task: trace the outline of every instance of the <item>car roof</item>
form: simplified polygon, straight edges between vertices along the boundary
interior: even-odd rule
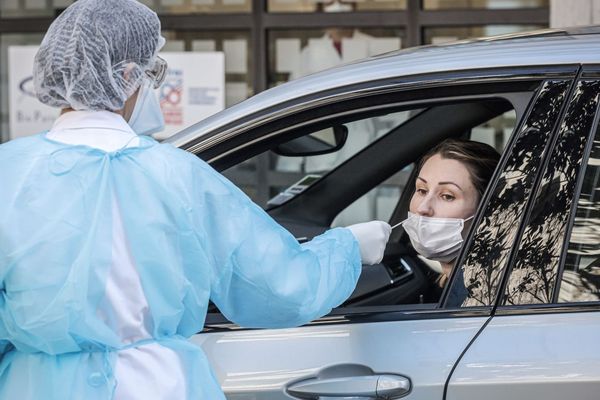
[[[484,38],[459,41],[447,44],[422,46],[387,53],[338,66],[297,79],[267,90],[213,115],[183,130],[165,141],[179,146],[230,123],[286,102],[309,95],[365,82],[442,72],[522,66],[581,64],[600,63],[600,26],[578,28],[562,29],[550,29]]]

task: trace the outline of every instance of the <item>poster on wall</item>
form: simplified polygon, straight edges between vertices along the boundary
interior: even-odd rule
[[[193,124],[223,109],[225,105],[225,69],[224,54],[220,52],[191,53],[187,52],[166,52],[160,54],[169,64],[165,81],[155,93],[159,100],[165,121],[165,130],[153,136],[158,139],[164,139]],[[34,92],[32,69],[34,58],[39,46],[10,46],[9,53],[9,130],[11,139],[38,133],[50,129],[60,110],[45,105],[38,101]]]
[[[185,128],[190,126],[223,109],[225,105],[225,61],[223,52],[164,52],[159,55],[168,62],[167,75],[164,82],[157,92],[164,117],[166,127],[164,131],[153,136],[158,139],[164,139]]]
[[[39,46],[10,46],[8,50],[9,59],[8,64],[9,106],[9,133],[11,139],[30,135],[42,132],[51,128],[54,121],[59,116],[60,110],[45,105],[38,101],[35,95],[32,73],[34,58]]]

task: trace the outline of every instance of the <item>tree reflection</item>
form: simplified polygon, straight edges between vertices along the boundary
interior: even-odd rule
[[[448,298],[463,299],[462,304],[448,304],[452,306],[477,306],[493,304],[501,278],[503,269],[506,265],[524,210],[535,180],[543,155],[547,149],[553,126],[559,114],[569,87],[569,81],[551,81],[544,84],[537,97],[527,120],[520,131],[501,175],[493,191],[493,195],[486,206],[483,218],[477,227],[474,238],[468,250],[466,259],[462,267],[464,279],[464,287],[467,291],[466,298],[450,294]],[[455,282],[450,291],[462,291],[462,285]]]
[[[564,120],[561,125],[558,138],[536,194],[535,201],[524,232],[517,255],[516,263],[510,277],[505,294],[507,304],[531,304],[552,302],[553,294],[567,225],[577,181],[577,177],[583,159],[587,136],[591,130],[598,103],[598,90],[600,86],[597,81],[579,81]]]

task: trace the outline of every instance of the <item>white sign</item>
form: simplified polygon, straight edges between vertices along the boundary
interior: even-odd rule
[[[34,93],[33,76],[32,72],[34,59],[38,46],[10,46],[8,50],[9,59],[8,69],[9,77],[8,81],[9,87],[9,133],[11,139],[38,133],[50,129],[54,121],[60,113],[59,109],[47,106],[38,101]]]
[[[225,69],[224,54],[220,52],[191,53],[187,52],[165,52],[160,55],[169,63],[166,80],[156,93],[159,98],[166,125],[165,131],[153,136],[159,139],[163,139],[223,109],[225,105]],[[10,46],[9,51],[9,131],[11,139],[38,133],[50,129],[55,119],[59,116],[60,110],[43,104],[35,98],[32,73],[33,63],[38,46]]]
[[[166,129],[162,132],[153,136],[158,139],[163,139],[223,109],[225,105],[225,69],[224,54],[220,52],[204,52],[200,53],[180,52],[166,52],[160,54],[168,63],[167,77],[158,91],[159,98],[165,121]]]

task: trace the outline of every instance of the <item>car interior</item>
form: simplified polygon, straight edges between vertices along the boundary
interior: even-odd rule
[[[352,113],[330,113],[330,118],[306,117],[298,119],[309,122],[281,124],[278,128],[281,133],[270,135],[268,140],[255,142],[241,151],[229,152],[227,157],[216,160],[213,164],[227,176],[228,169],[253,156],[264,152],[302,156],[326,153],[327,143],[307,136],[330,127],[336,134],[331,146],[332,152],[338,151],[344,144],[347,127],[353,121],[403,111],[410,111],[408,118],[392,128],[352,156],[325,173],[301,191],[279,204],[265,206],[268,213],[301,241],[308,240],[330,228],[335,218],[356,200],[400,171],[405,171],[408,178],[395,203],[388,222],[392,225],[406,219],[417,171],[411,167],[432,147],[447,138],[458,137],[477,140],[473,135],[474,129],[512,112],[516,121],[520,120],[532,96],[532,82],[517,89],[495,94],[443,97],[438,97],[433,101],[419,101],[387,107],[363,107]],[[406,234],[400,227],[393,231],[382,262],[377,265],[364,267],[357,287],[349,299],[332,313],[389,306],[404,309],[436,308],[443,290],[437,281],[439,277],[439,265],[421,257],[414,251]],[[209,311],[217,312],[213,305]],[[501,149],[505,142],[497,145]]]
[[[422,110],[341,165],[333,170],[303,193],[283,204],[268,211],[271,215],[297,236],[310,238],[326,230],[340,210],[349,205],[349,201],[380,183],[398,171],[418,161],[420,156],[442,140],[449,137],[469,137],[471,129],[511,110],[511,104],[501,98],[482,101],[440,104]],[[373,306],[407,304],[437,304],[442,288],[435,286],[439,274],[413,250],[407,237],[400,228],[394,231],[381,264],[364,268],[358,287],[343,306]],[[406,216],[413,192],[412,187],[417,171],[413,168],[407,183],[407,189],[403,190],[389,221],[392,225],[403,220]],[[398,149],[393,152],[386,149]]]

